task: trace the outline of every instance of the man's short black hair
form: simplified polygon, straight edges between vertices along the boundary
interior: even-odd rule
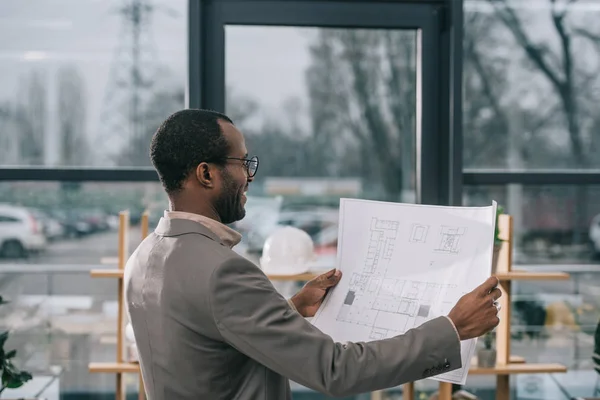
[[[150,148],[150,155],[152,163],[157,171],[164,188],[168,194],[174,193],[182,189],[182,184],[192,171],[202,162],[218,162],[228,156],[229,146],[218,122],[220,120],[233,123],[230,118],[223,114],[211,110],[191,109],[186,109],[174,113],[165,120],[157,130],[153,136]]]

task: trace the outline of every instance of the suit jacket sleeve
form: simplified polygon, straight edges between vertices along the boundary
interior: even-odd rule
[[[237,258],[225,262],[211,275],[210,294],[211,310],[218,330],[226,342],[268,368],[300,384],[331,396],[347,396],[395,386],[453,370],[461,367],[460,342],[452,323],[445,317],[436,318],[399,336],[383,340],[364,343],[337,343],[306,320],[297,312],[292,310],[287,302],[276,290],[261,270],[245,259]]]

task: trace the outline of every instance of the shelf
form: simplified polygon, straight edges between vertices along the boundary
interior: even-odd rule
[[[509,359],[509,363],[512,364],[522,364],[526,363],[526,361],[524,357],[516,355],[510,355]],[[477,368],[477,357],[473,357],[471,361],[470,368],[471,369]]]
[[[498,273],[494,275],[501,281],[514,280],[568,280],[570,277],[568,273],[552,272],[538,272],[516,271],[512,271],[507,273]]]
[[[533,272],[519,271],[512,271],[508,273],[500,273],[495,275],[500,281],[515,280],[568,280],[570,277],[568,273]],[[318,274],[310,273],[303,273],[305,274],[291,275],[267,275],[269,279],[281,281],[308,281],[318,276]],[[108,278],[119,278],[123,277],[123,270],[113,269],[96,269],[91,271],[91,277]]]
[[[105,269],[94,269],[96,270],[91,270],[90,273],[92,277],[101,278],[121,278],[125,275],[124,274],[123,270]]]
[[[308,281],[318,276],[317,274],[307,273],[306,274],[292,275],[268,275],[268,278],[272,280],[289,281]],[[95,269],[90,271],[91,276],[99,278],[122,278],[124,274],[123,270],[115,269]]]
[[[139,373],[139,364],[131,362],[118,363],[114,362],[113,363],[107,362],[105,363],[90,363],[88,367],[90,373]]]
[[[303,273],[305,274],[291,275],[267,275],[267,276],[270,280],[287,281],[308,281],[318,276],[318,274],[308,273]]]
[[[512,364],[520,364],[525,363],[525,358],[521,356],[515,355],[511,355],[509,359],[509,362]]]
[[[567,368],[565,366],[558,364],[539,364],[515,363],[517,364],[498,365],[492,368],[479,368],[475,367],[469,369],[469,375],[501,375],[524,374],[547,373],[563,373],[567,372]]]

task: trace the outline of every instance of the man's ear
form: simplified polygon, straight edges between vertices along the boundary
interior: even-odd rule
[[[208,188],[214,187],[215,183],[214,181],[215,179],[214,169],[207,163],[203,162],[198,165],[195,171],[196,178],[201,185]]]

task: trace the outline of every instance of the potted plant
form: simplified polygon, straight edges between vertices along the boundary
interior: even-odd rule
[[[9,335],[9,331],[5,331],[0,334],[0,373],[1,377],[0,394],[6,389],[13,389],[21,387],[23,384],[32,379],[32,376],[29,372],[20,370],[13,364],[13,360],[17,353],[16,349],[8,351],[4,349],[4,347]],[[9,303],[0,296],[0,297],[0,306]]]
[[[478,350],[477,360],[479,368],[491,368],[495,366],[496,362],[496,350],[493,344],[493,333],[488,331],[483,337],[483,347]]]
[[[500,233],[498,221],[499,219],[499,215],[503,214],[504,210],[502,206],[498,205],[496,213],[495,233],[494,240],[493,254],[492,263],[492,274],[496,273],[499,256],[500,251],[502,247],[503,240],[500,237]]]

